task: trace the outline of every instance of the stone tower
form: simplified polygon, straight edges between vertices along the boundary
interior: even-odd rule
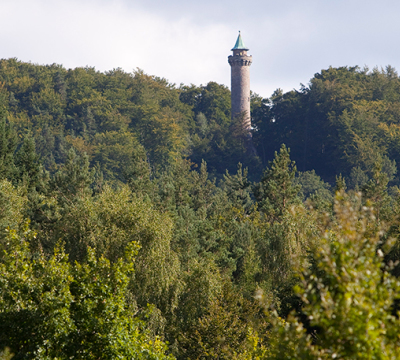
[[[231,67],[231,110],[232,118],[239,116],[243,117],[244,130],[248,131],[248,135],[251,136],[250,100],[250,66],[252,62],[252,56],[247,54],[248,49],[247,49],[244,44],[239,30],[239,34],[234,48],[232,48],[233,54],[228,57],[228,61]]]

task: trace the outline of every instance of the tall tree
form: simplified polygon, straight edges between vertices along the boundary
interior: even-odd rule
[[[51,358],[102,359],[128,358],[143,359],[172,359],[165,355],[166,346],[156,338],[152,340],[144,330],[140,321],[134,317],[126,300],[127,289],[138,245],[132,244],[126,252],[126,257],[113,264],[103,257],[97,259],[93,251],[89,249],[87,263],[71,265],[62,249],[57,249],[49,259],[42,254],[32,258],[27,243],[18,237],[18,233],[10,232],[10,242],[15,246],[10,246],[0,266],[0,286],[2,290],[0,297],[0,348],[8,346],[18,359],[47,359]]]
[[[42,172],[42,167],[39,155],[36,152],[35,147],[35,143],[34,139],[29,132],[24,138],[23,142],[20,148],[17,152],[15,156],[15,164],[17,168],[16,179],[20,181],[30,189],[35,191],[40,185],[41,178]]]
[[[1,118],[0,116],[0,178],[3,179],[13,180],[16,174],[16,171],[14,159],[14,155],[17,145],[17,139],[16,134],[11,124],[7,123],[4,116]]]
[[[300,190],[300,186],[295,183],[295,176],[297,169],[294,162],[290,158],[289,151],[283,143],[278,154],[276,151],[274,160],[270,163],[269,167],[265,170],[260,182],[254,186],[254,195],[259,204],[260,210],[266,214],[269,219],[273,219],[275,220],[281,218],[284,213],[291,205],[300,203],[299,202],[298,194]]]
[[[337,195],[335,203],[335,221],[325,227],[313,251],[315,266],[302,269],[300,276],[301,281],[296,289],[304,304],[302,309],[304,316],[300,318],[294,314],[284,324],[277,319],[270,354],[267,359],[313,359],[317,358],[360,359],[394,359],[399,357],[399,322],[393,310],[400,284],[390,273],[390,269],[383,264],[384,256],[382,249],[377,250],[381,242],[382,229],[377,222],[372,208],[363,206],[359,195],[352,201],[342,192]],[[313,334],[307,334],[306,328],[315,330]]]

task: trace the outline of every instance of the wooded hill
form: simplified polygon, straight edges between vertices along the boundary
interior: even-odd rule
[[[253,141],[258,155],[248,152],[239,119],[230,120],[230,90],[216,83],[175,87],[164,79],[147,75],[141,69],[131,74],[116,69],[102,74],[91,68],[66,69],[58,65],[40,66],[12,59],[0,61],[0,348],[5,349],[2,358],[25,359],[310,359],[394,359],[400,356],[400,325],[398,321],[400,200],[396,164],[400,159],[400,79],[394,69],[331,68],[314,75],[308,86],[283,94],[279,89],[268,99],[252,94]]]

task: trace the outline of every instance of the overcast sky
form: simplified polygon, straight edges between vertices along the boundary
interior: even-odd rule
[[[16,57],[20,60],[43,64],[59,63],[68,68],[88,65],[104,72],[119,67],[129,72],[139,67],[149,74],[163,77],[176,84],[205,84],[212,80],[230,87],[230,69],[227,58],[240,30],[245,43],[254,59],[251,68],[251,89],[264,97],[269,97],[275,89],[281,88],[285,91],[300,88],[300,83],[307,84],[315,73],[332,66],[384,67],[389,64],[400,70],[400,1],[390,0],[371,1],[367,0],[246,0],[195,0],[0,0],[0,58]]]

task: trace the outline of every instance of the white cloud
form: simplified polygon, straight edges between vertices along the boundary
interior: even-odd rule
[[[44,64],[59,63],[66,67],[93,66],[102,71],[120,67],[129,72],[138,67],[147,73],[163,77],[174,83],[199,84],[215,81],[229,85],[230,69],[226,59],[240,29],[253,57],[251,88],[263,96],[268,96],[279,86],[287,91],[309,81],[313,74],[329,66],[358,65],[371,67],[388,65],[399,66],[400,51],[396,45],[400,28],[400,24],[397,20],[400,4],[394,0],[382,0],[379,7],[371,0],[338,0],[333,2],[325,0],[250,0],[245,4],[240,0],[223,1],[213,0],[195,1],[177,0],[0,0],[0,12],[2,19],[0,26],[0,58],[16,57],[21,60]]]
[[[166,78],[175,83],[206,83],[211,80],[226,82],[229,76],[229,70],[226,59],[230,48],[221,48],[220,44],[229,38],[233,43],[232,34],[226,26],[218,24],[211,24],[203,26],[195,25],[187,18],[171,20],[131,6],[127,7],[121,2],[98,3],[94,6],[93,2],[77,2],[69,0],[56,2],[40,1],[12,1],[0,3],[0,13],[7,15],[0,26],[0,40],[3,45],[2,58],[16,57],[24,61],[31,61],[35,63],[60,63],[66,67],[93,66],[102,71],[118,67],[130,72],[137,67],[142,68],[145,72]]]

